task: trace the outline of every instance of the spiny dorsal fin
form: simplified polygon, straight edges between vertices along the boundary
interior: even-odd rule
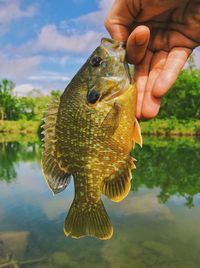
[[[133,133],[133,140],[142,147],[142,138],[140,126],[136,118],[135,119]]]
[[[56,124],[58,111],[60,102],[58,98],[55,98],[50,104],[47,109],[47,111],[45,115],[43,128],[44,140],[42,159],[42,169],[43,173],[48,185],[53,192],[55,194],[60,192],[64,190],[68,185],[70,181],[70,174],[67,173],[67,168],[61,168],[58,162],[57,156],[56,145],[57,141],[55,133]]]
[[[135,158],[134,160],[130,155],[128,159],[125,163],[124,162],[117,172],[110,177],[105,179],[102,184],[101,189],[102,193],[108,197],[111,200],[115,202],[119,202],[125,198],[128,194],[130,190],[131,185],[130,180],[131,182],[131,169],[135,167],[134,162]]]

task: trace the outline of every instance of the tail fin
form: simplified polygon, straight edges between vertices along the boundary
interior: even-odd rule
[[[104,240],[111,238],[113,233],[113,229],[112,224],[107,214],[103,204],[101,200],[96,203],[81,203],[74,200],[72,204],[65,222],[64,228],[64,232],[66,236],[70,235],[74,238],[79,238],[87,235],[94,236],[99,239]]]

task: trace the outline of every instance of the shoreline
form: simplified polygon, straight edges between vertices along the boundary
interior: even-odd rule
[[[147,136],[175,137],[200,137],[200,120],[178,120],[174,118],[164,119],[156,119],[158,118],[147,121],[141,121],[140,123],[142,135]],[[0,137],[7,136],[29,135],[32,136],[40,134],[39,128],[41,124],[41,121],[32,121],[20,120],[18,121],[0,121]]]

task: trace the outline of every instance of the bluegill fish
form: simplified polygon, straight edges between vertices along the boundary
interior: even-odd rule
[[[47,182],[53,193],[58,193],[64,190],[68,185],[72,176],[74,180],[75,190],[74,199],[65,222],[64,229],[65,234],[77,238],[87,235],[94,236],[103,240],[108,239],[112,236],[113,230],[112,224],[106,212],[103,204],[101,200],[101,194],[103,194],[113,201],[118,202],[125,198],[130,189],[131,169],[135,167],[134,160],[131,156],[130,153],[135,143],[142,145],[142,139],[139,125],[135,117],[136,95],[136,90],[135,85],[130,83],[130,77],[128,67],[125,58],[125,50],[122,43],[115,41],[111,39],[103,38],[101,43],[74,77],[65,90],[60,99],[54,101],[50,104],[46,113],[44,128],[44,145],[42,159],[42,169]]]

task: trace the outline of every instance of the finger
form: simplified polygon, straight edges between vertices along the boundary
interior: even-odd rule
[[[164,95],[170,88],[176,80],[178,76],[179,73],[183,67],[188,58],[192,51],[192,50],[188,48],[184,48],[178,47],[180,48],[173,48],[169,54],[166,62],[164,67],[162,71],[157,78],[153,86],[152,93],[154,97],[160,97]]]
[[[134,29],[134,30],[130,35],[128,38],[127,43],[126,49],[127,53],[127,58],[128,62],[133,64],[137,64],[140,62],[141,62],[145,55],[149,41],[150,37],[150,31],[148,27],[144,26],[139,26]]]
[[[144,95],[142,106],[142,110],[141,113],[143,117],[148,118],[152,118],[156,116],[158,114],[160,106],[161,100],[152,95],[152,92],[153,86],[157,78],[162,71],[167,59],[168,55],[168,53],[164,51],[160,51],[156,53],[155,53],[152,58],[150,70],[145,90]]]
[[[137,91],[137,101],[136,112],[136,116],[139,120],[142,116],[142,106],[144,94],[145,89],[148,78],[149,71],[150,67],[151,60],[153,55],[148,49],[147,52],[143,60],[139,65],[135,65],[134,72],[134,79],[136,83]]]
[[[133,23],[135,16],[136,8],[134,2],[135,1],[131,1],[119,0],[117,2],[116,0],[110,11],[105,21],[105,26],[108,31],[113,39],[120,41],[127,41],[129,34],[129,28],[132,23]]]
[[[156,98],[151,94],[148,92],[146,92],[144,98],[142,107],[141,116],[142,118],[151,119],[157,116],[159,112],[160,108],[161,100],[161,98]]]

